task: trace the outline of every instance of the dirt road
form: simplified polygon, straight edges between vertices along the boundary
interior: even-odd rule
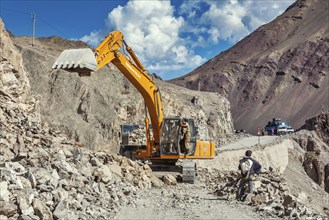
[[[235,150],[249,148],[258,144],[259,144],[263,145],[271,143],[276,140],[279,136],[251,136],[249,137],[245,137],[234,141],[230,143],[224,145],[220,147],[219,151]]]
[[[114,219],[265,219],[260,214],[253,211],[251,207],[236,201],[231,202],[224,200],[219,200],[206,186],[204,181],[199,175],[195,184],[186,184],[180,183],[176,186],[166,186],[159,189],[155,188],[138,192],[138,199],[128,206],[120,210]],[[239,139],[229,144],[222,146],[220,150],[225,152],[217,156],[212,160],[202,161],[198,161],[199,167],[217,168],[231,164],[236,164],[239,156],[243,155],[244,149],[258,144],[258,136],[252,136]],[[273,142],[278,136],[262,136],[260,139],[260,144],[267,144]],[[231,158],[223,158],[225,153],[234,154],[237,152],[237,159],[230,155],[227,156]]]
[[[230,202],[224,200],[220,200],[209,191],[207,191],[204,184],[197,183],[193,185],[180,183],[176,186],[167,186],[160,189],[153,189],[142,191],[139,194],[138,200],[134,203],[122,209],[115,218],[116,219],[175,219],[264,219],[264,217],[257,213],[253,212],[251,207],[236,201],[230,203]]]

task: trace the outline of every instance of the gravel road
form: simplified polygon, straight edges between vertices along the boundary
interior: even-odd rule
[[[258,144],[258,143],[262,145],[266,145],[266,144],[274,142],[279,136],[252,136],[248,137],[244,137],[227,144],[225,144],[222,146],[220,148],[219,152],[223,151],[232,150],[236,150],[240,149],[249,148],[253,146]]]
[[[198,219],[262,219],[267,218],[253,211],[251,207],[236,201],[230,202],[225,200],[221,200],[208,190],[203,180],[198,178],[195,184],[186,184],[180,183],[176,186],[167,186],[160,188],[154,188],[147,190],[140,191],[136,201],[120,210],[114,219]],[[258,144],[258,137],[256,136],[242,138],[221,147],[219,151],[228,151],[228,154],[237,150],[238,152],[245,148],[249,148],[254,145]],[[217,168],[221,166],[224,166],[222,157],[217,156],[214,160],[208,161],[201,166],[202,167]],[[267,144],[273,142],[278,136],[260,136],[260,144]],[[239,159],[235,159],[230,163],[236,163]]]
[[[116,219],[175,219],[264,219],[264,217],[259,214],[252,211],[252,208],[242,203],[236,201],[230,202],[224,200],[220,200],[210,192],[206,190],[205,185],[199,184],[182,184],[182,183],[176,186],[169,186],[159,189],[155,189],[141,191],[135,204],[132,204],[122,209],[115,218]]]

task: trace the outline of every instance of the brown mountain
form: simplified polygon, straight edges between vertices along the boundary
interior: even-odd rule
[[[328,110],[329,98],[329,0],[298,0],[289,7],[284,13],[271,22],[262,26],[228,50],[221,53],[187,75],[171,80],[172,83],[192,89],[200,89],[206,91],[219,92],[228,98],[231,104],[233,119],[236,128],[244,128],[254,133],[257,127],[262,127],[274,117],[279,117],[288,121],[293,127],[300,127],[306,119],[319,113],[324,110]]]

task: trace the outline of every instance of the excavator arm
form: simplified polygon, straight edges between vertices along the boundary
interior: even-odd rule
[[[133,85],[140,93],[143,96],[147,110],[148,110],[152,126],[153,134],[153,141],[150,137],[149,126],[149,119],[146,112],[145,120],[147,141],[146,146],[147,153],[146,157],[151,158],[154,151],[151,147],[158,148],[160,141],[160,132],[163,119],[163,108],[159,89],[147,72],[131,48],[125,43],[123,34],[119,31],[112,31],[95,50],[94,55],[90,49],[80,49],[66,50],[62,52],[54,64],[52,69],[64,69],[68,71],[78,72],[84,75],[89,72],[98,70],[111,61]],[[123,52],[125,48],[129,54],[127,57]]]

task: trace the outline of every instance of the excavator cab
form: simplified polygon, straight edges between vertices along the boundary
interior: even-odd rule
[[[185,154],[185,150],[181,144],[180,134],[181,128],[182,130],[181,123],[182,121],[186,121],[188,123],[191,136],[190,141],[190,148],[189,155],[194,155],[195,151],[196,143],[196,133],[197,133],[195,128],[193,119],[186,118],[182,119],[183,118],[172,117],[174,118],[164,118],[162,125],[161,133],[160,146],[160,152],[161,156],[176,156],[183,155]]]

